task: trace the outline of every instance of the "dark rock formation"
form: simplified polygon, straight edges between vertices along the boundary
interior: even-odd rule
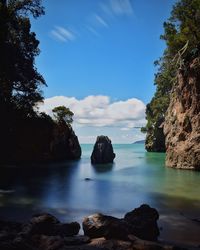
[[[67,159],[71,160],[78,159],[81,157],[81,148],[78,139],[73,130],[71,126],[66,124],[65,122],[59,124],[54,128],[51,142],[50,143],[49,154],[50,158],[56,159],[58,160]]]
[[[133,226],[134,229],[132,233],[138,237],[145,240],[149,240],[152,241],[157,240],[157,238],[159,235],[159,229],[157,225],[157,220],[159,219],[159,215],[156,209],[150,207],[149,205],[144,204],[137,208],[133,210],[134,211],[129,212],[125,215],[124,220]]]
[[[159,124],[156,124],[154,128],[149,130],[147,133],[145,143],[145,149],[149,152],[164,152],[166,151],[165,142],[165,138],[163,130],[163,123]]]
[[[80,227],[79,223],[75,222],[69,223],[60,223],[57,219],[57,218],[49,214],[38,214],[33,217],[30,221],[30,222],[24,225],[21,233],[27,237],[31,235],[37,235],[39,234],[51,236],[70,236],[77,235],[80,229]]]
[[[199,58],[197,58],[184,70],[179,70],[178,76],[177,83],[172,91],[170,104],[166,116],[164,126],[164,131],[166,138],[166,165],[170,167],[180,168],[185,169],[191,169],[200,170],[200,67]]]
[[[125,220],[116,218],[114,217],[101,214],[95,214],[84,218],[83,223],[83,228],[84,234],[90,237],[91,238],[95,238],[104,237],[107,239],[122,239],[127,240],[128,235],[132,230],[133,229],[131,225],[126,222]]]
[[[106,136],[98,136],[95,144],[93,150],[91,157],[91,160],[92,164],[100,164],[113,163],[114,157],[115,159],[115,153],[114,155],[112,144],[110,139]]]
[[[157,221],[159,217],[159,215],[156,209],[152,208],[147,205],[143,205],[130,212],[125,215],[124,219],[120,219],[110,216],[99,214],[92,215],[84,218],[83,225],[84,234],[92,238],[104,237],[108,239],[118,239],[127,240],[129,234],[133,234],[141,239],[153,241],[157,240],[159,234],[159,230],[157,225]]]
[[[52,120],[45,118],[37,118],[36,120],[32,119],[29,121],[25,120],[21,125],[21,127],[16,129],[12,139],[12,146],[9,151],[9,156],[4,159],[1,156],[0,162],[11,163],[44,162],[63,160],[73,160],[81,158],[81,148],[78,139],[73,130],[71,126],[66,124],[65,122],[61,122],[57,123]]]
[[[86,220],[88,231],[92,236],[99,237],[95,239],[91,239],[87,236],[73,235],[77,234],[80,227],[77,223],[69,223],[71,229],[56,230],[66,224],[61,223],[57,218],[49,214],[40,214],[36,215],[26,224],[12,222],[0,221],[0,249],[3,250],[75,250],[123,250],[177,250],[181,250],[181,248],[150,241],[145,241],[140,239],[131,233],[130,232],[133,226],[129,224],[137,224],[140,219],[143,226],[142,215],[148,221],[152,215],[152,220],[158,218],[157,211],[145,205],[125,215],[125,219],[118,219],[111,216],[107,216],[99,214],[96,218],[90,217],[93,220]],[[151,228],[149,227],[149,232],[151,235]],[[101,234],[105,237],[100,238]],[[72,235],[74,236],[67,236]]]

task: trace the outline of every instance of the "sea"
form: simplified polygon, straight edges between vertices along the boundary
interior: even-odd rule
[[[169,242],[188,244],[195,246],[200,245],[200,172],[173,169],[165,166],[165,153],[154,153],[146,152],[143,144],[113,144],[116,157],[113,164],[101,165],[91,165],[90,158],[93,148],[93,144],[82,144],[82,158],[77,161],[70,161],[46,164],[29,164],[21,166],[9,165],[11,166],[1,166],[0,171],[0,219],[23,221],[29,220],[30,216],[39,212],[48,212],[58,217],[61,221],[68,222],[77,221],[81,223],[84,217],[98,212],[118,217],[123,218],[126,213],[143,204],[148,204],[152,207],[157,209],[160,215],[159,221],[160,235],[159,240]]]

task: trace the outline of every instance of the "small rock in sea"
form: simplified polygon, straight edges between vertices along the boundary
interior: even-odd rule
[[[86,177],[88,178],[83,179],[86,181],[91,181],[93,179]]]
[[[94,164],[102,164],[113,163],[114,157],[115,159],[115,154],[113,151],[111,140],[106,136],[101,135],[103,136],[98,136],[95,144],[93,150],[91,157],[91,163]]]

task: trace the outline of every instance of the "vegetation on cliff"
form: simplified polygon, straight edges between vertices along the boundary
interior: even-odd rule
[[[0,0],[0,92],[0,114],[1,118],[0,129],[0,134],[1,140],[0,144],[1,154],[0,161],[7,162],[33,160],[41,160],[58,158],[56,146],[57,144],[61,150],[62,147],[70,152],[77,148],[79,153],[70,155],[69,153],[63,154],[60,158],[77,158],[73,155],[80,157],[80,147],[77,139],[71,127],[61,122],[57,123],[49,116],[43,113],[37,112],[37,104],[43,101],[41,87],[46,85],[45,81],[41,74],[37,71],[35,64],[35,58],[39,53],[39,42],[36,38],[36,34],[31,31],[30,17],[37,18],[44,14],[44,9],[41,4],[41,0]],[[73,122],[71,110],[67,110],[71,116],[67,116],[65,111],[65,117],[68,117],[67,123]],[[67,140],[72,140],[72,142],[63,142],[64,137]],[[55,133],[60,139],[60,143],[55,137]],[[58,130],[63,135],[62,139],[59,135]],[[74,149],[68,149],[70,144]],[[73,141],[77,145],[73,147]]]
[[[173,7],[170,18],[164,24],[164,33],[160,38],[166,42],[166,48],[161,58],[154,63],[158,68],[155,78],[156,92],[150,103],[147,105],[146,112],[147,123],[146,128],[142,128],[147,132],[146,141],[146,149],[149,151],[165,151],[165,137],[163,131],[163,125],[167,109],[169,105],[172,87],[177,84],[177,74],[179,69],[186,70],[191,61],[200,55],[200,0],[180,0]]]

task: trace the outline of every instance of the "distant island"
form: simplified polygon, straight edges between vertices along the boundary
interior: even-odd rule
[[[140,141],[136,141],[131,144],[145,144],[145,140],[138,140]]]

